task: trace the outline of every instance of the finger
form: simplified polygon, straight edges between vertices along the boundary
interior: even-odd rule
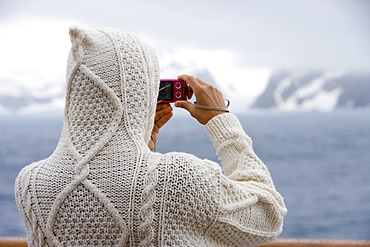
[[[200,84],[198,85],[204,85],[202,86],[207,85],[211,85],[198,78],[194,79]]]
[[[170,112],[164,115],[159,119],[158,120],[156,123],[156,126],[159,128],[163,127],[171,118],[173,116],[173,112]]]
[[[193,90],[190,85],[186,85],[186,93],[187,99],[191,99],[194,93]]]
[[[157,108],[156,109],[156,116],[162,115],[169,112],[173,110],[172,106],[168,103],[164,104],[158,104]]]
[[[179,108],[183,108],[187,110],[190,114],[192,112],[195,107],[193,104],[187,101],[176,101],[175,104],[175,106]]]
[[[186,81],[193,90],[194,92],[198,92],[197,91],[200,86],[199,82],[192,76],[188,75],[181,75],[177,77],[179,78],[178,79],[185,81]]]
[[[170,105],[169,103],[159,103],[158,105],[157,103],[156,110],[157,111],[158,111],[171,106]]]
[[[158,121],[162,116],[167,114],[173,111],[173,109],[171,105],[169,104],[164,108],[160,109],[156,111],[155,120],[156,121]]]
[[[187,91],[186,94],[187,99],[191,99],[194,93],[192,92],[194,91]]]

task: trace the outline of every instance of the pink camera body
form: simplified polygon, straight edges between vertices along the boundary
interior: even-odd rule
[[[187,99],[186,94],[186,85],[184,81],[176,79],[161,79],[160,82],[159,93],[157,101],[159,103],[172,103],[181,100],[185,100]]]

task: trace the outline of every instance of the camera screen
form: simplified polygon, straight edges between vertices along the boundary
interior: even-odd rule
[[[161,81],[160,84],[158,99],[158,101],[169,101],[173,100],[173,96],[172,83],[174,82],[170,81]]]

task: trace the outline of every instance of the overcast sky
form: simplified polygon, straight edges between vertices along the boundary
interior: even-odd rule
[[[69,47],[68,26],[75,24],[90,28],[99,27],[112,27],[125,29],[141,36],[154,46],[159,54],[162,65],[166,63],[165,59],[170,51],[181,57],[171,58],[180,61],[200,60],[204,66],[220,73],[226,71],[219,78],[239,78],[251,70],[256,76],[261,70],[259,77],[265,79],[269,71],[280,68],[289,69],[311,69],[315,68],[354,70],[370,70],[370,0],[224,0],[137,0],[133,1],[121,0],[65,0],[61,1],[45,0],[0,0],[0,76],[8,77],[34,74],[33,83],[37,85],[38,77],[48,75],[48,80],[64,75],[66,59]],[[254,90],[259,93],[263,87],[263,83],[256,83],[261,86]],[[6,89],[0,85],[0,90]]]
[[[366,0],[256,0],[252,1],[244,0],[239,1],[231,0],[224,1],[210,0],[155,0],[137,0],[133,1],[111,0],[106,1],[98,0],[65,0],[61,1],[39,0],[0,0],[0,19],[3,24],[10,24],[18,19],[34,18],[59,20],[84,25],[90,27],[113,27],[122,28],[134,32],[148,35],[162,43],[171,45],[175,47],[192,46],[202,49],[229,49],[237,53],[239,62],[245,66],[258,67],[314,67],[347,68],[352,69],[370,67],[370,1]]]

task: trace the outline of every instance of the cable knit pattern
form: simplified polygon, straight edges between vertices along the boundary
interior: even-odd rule
[[[18,207],[25,222],[29,246],[254,246],[271,241],[280,234],[286,209],[282,197],[276,190],[266,167],[253,151],[251,140],[245,133],[236,117],[229,113],[222,114],[209,121],[206,128],[222,161],[222,165],[187,154],[174,152],[165,154],[151,152],[147,146],[153,126],[159,79],[159,67],[155,52],[151,47],[134,35],[123,30],[111,29],[90,30],[71,26],[70,35],[72,45],[67,64],[67,90],[63,129],[56,149],[50,157],[25,167],[20,173],[15,184],[15,193]]]

